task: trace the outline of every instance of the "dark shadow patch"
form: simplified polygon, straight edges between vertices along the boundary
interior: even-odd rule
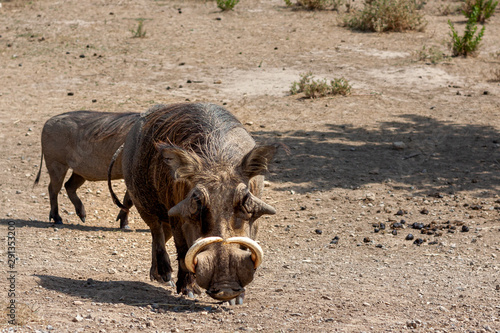
[[[417,193],[440,191],[452,194],[457,192],[472,190],[496,191],[500,182],[500,134],[493,126],[466,125],[440,121],[432,118],[408,114],[400,116],[401,121],[380,123],[379,127],[373,130],[361,128],[351,124],[328,124],[327,130],[275,132],[256,131],[252,133],[256,140],[262,142],[279,141],[290,148],[290,154],[279,153],[271,167],[271,179],[294,183],[283,190],[294,190],[300,192],[310,191],[315,189],[326,190],[333,188],[353,188],[371,183],[394,183],[393,186],[406,187]],[[394,142],[402,142],[405,148],[394,146]]]
[[[143,307],[157,303],[159,312],[195,312],[211,310],[210,304],[204,303],[199,303],[195,300],[189,300],[182,297],[174,295],[167,289],[142,282],[136,281],[103,281],[91,279],[84,280],[74,279],[49,275],[33,275],[40,279],[40,284],[43,288],[65,294],[71,296],[85,299],[100,303],[117,304],[123,304],[131,306]]]
[[[67,229],[83,231],[94,231],[117,232],[122,232],[126,233],[137,232],[150,232],[150,229],[130,229],[124,230],[117,227],[104,227],[87,225],[77,224],[55,224],[51,222],[47,222],[36,220],[11,219],[7,218],[7,219],[3,218],[5,219],[0,219],[0,225],[8,225],[12,220],[15,224],[16,228],[30,227],[35,228],[50,228]]]

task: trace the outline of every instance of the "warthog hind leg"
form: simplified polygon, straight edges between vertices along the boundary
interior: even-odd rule
[[[128,222],[129,210],[133,205],[133,203],[129,195],[129,191],[126,191],[123,201],[123,205],[128,210],[121,209],[116,219],[116,221],[120,220],[120,228],[123,229],[130,229]]]
[[[83,185],[86,180],[81,176],[73,172],[69,180],[65,183],[65,187],[69,198],[74,205],[77,216],[84,222],[86,217],[86,212],[83,204],[76,192],[77,189]]]
[[[62,219],[58,211],[58,195],[62,187],[66,173],[68,169],[68,166],[52,160],[48,160],[46,157],[46,164],[49,174],[50,178],[50,182],[48,188],[50,200],[51,209],[49,217],[49,221],[54,220],[54,224],[63,224]]]

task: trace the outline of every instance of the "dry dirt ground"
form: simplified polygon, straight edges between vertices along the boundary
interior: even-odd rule
[[[446,58],[436,64],[419,60],[415,52],[433,47],[448,55],[448,18],[463,32],[465,23],[461,15],[440,16],[443,6],[457,6],[458,2],[430,1],[424,9],[427,26],[422,32],[376,34],[353,32],[338,24],[343,12],[292,10],[280,0],[244,0],[231,12],[221,13],[213,1],[112,0],[86,1],[4,1],[0,10],[0,191],[1,332],[226,332],[249,331],[276,332],[500,332],[500,14],[498,9],[487,25],[479,56],[472,58]],[[279,210],[276,215],[262,219],[259,240],[265,252],[265,260],[248,289],[244,305],[232,307],[202,295],[194,302],[176,294],[174,289],[149,281],[150,233],[134,209],[130,232],[121,232],[114,219],[118,211],[111,202],[105,183],[85,183],[79,192],[89,212],[86,223],[81,223],[64,191],[59,194],[64,226],[49,224],[48,177],[44,164],[40,186],[31,188],[40,164],[40,135],[43,124],[50,117],[69,110],[144,111],[156,103],[206,101],[221,104],[234,113],[259,142],[279,142],[289,147],[290,155],[282,151],[271,166],[264,197]],[[289,86],[308,70],[320,78],[346,78],[352,85],[352,96],[311,99],[288,95]],[[15,229],[15,273],[10,273],[7,242],[9,225]],[[9,300],[15,299],[17,326],[8,325]],[[131,38],[140,18],[144,20],[145,38]],[[15,297],[8,296],[14,274]],[[116,181],[116,190],[123,195],[124,184]],[[171,258],[175,261],[175,248],[168,242]],[[413,229],[413,223],[422,223],[429,228]]]

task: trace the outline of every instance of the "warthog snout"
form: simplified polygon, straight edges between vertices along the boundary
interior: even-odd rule
[[[244,286],[248,285],[253,279],[256,265],[255,255],[253,254],[253,250],[242,249],[238,243],[229,243],[229,240],[217,242],[210,245],[206,245],[194,258],[195,265],[194,270],[197,284],[201,287],[207,290],[207,294],[218,300],[230,300],[237,297],[245,291]],[[258,257],[262,259],[262,251],[257,243],[258,251]],[[193,249],[199,241],[192,246]],[[188,258],[192,258],[190,253]],[[220,238],[218,237],[209,237],[212,238]]]

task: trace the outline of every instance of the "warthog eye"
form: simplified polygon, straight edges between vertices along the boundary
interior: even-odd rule
[[[239,209],[243,219],[248,220],[252,217],[253,213],[253,208],[251,196],[249,192],[248,192],[242,199],[239,206]]]
[[[203,234],[207,234],[209,231],[209,225],[208,221],[209,215],[209,209],[205,206],[203,205],[202,201],[198,195],[197,194],[193,194],[192,200],[192,204],[191,219],[201,225],[201,229]]]

